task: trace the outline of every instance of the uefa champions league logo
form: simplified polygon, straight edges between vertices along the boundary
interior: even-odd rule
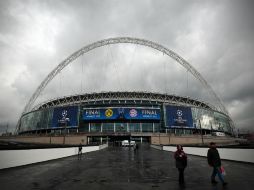
[[[67,114],[67,110],[63,110],[62,113],[63,118],[66,118]]]
[[[178,109],[177,108],[176,115],[177,113],[177,117],[178,118],[174,119],[178,127],[178,125],[184,125],[185,125],[185,124],[187,120],[183,118],[182,118],[184,113],[183,112],[182,110]]]
[[[61,114],[62,118],[58,120],[58,124],[59,123],[65,124],[63,123],[67,124],[68,121],[70,121],[70,118],[67,117],[68,113],[67,110],[63,110]]]
[[[182,117],[183,113],[182,110],[177,110],[177,115],[178,117]]]

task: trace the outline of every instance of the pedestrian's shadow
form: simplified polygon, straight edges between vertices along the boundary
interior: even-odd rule
[[[186,185],[184,184],[179,184],[178,189],[179,190],[184,190],[186,187]]]
[[[213,185],[215,186],[211,186],[210,190],[226,190],[227,188],[228,187],[224,187],[219,185]],[[192,189],[192,187],[191,189],[189,185],[189,187],[187,186],[185,185],[187,184],[180,184],[177,189],[177,190]],[[205,189],[208,187],[203,188]]]

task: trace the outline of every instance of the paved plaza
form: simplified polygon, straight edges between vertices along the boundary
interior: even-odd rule
[[[114,190],[130,190],[171,189],[216,190],[222,189],[235,190],[252,190],[254,186],[254,165],[227,161],[222,161],[227,173],[226,180],[230,184],[223,188],[221,184],[213,185],[210,182],[211,169],[207,164],[206,158],[188,155],[188,167],[185,172],[185,178],[186,182],[185,186],[178,186],[178,173],[175,167],[172,153],[158,150],[152,148],[148,145],[144,145],[135,153],[132,148],[124,147],[110,147],[100,151],[83,154],[82,159],[78,161],[77,156],[69,157],[26,166],[8,169],[0,170],[0,178],[1,190],[12,190],[17,189],[21,190],[34,189],[46,189],[59,190],[72,189],[70,190],[82,189],[95,190],[93,189]]]

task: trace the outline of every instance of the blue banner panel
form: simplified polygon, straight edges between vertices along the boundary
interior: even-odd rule
[[[78,120],[77,122],[78,114],[78,107],[76,106],[72,106],[68,107],[64,107],[54,108],[52,123],[52,127],[54,128],[61,127],[77,127],[78,125]]]
[[[126,108],[120,107],[122,108],[84,108],[83,111],[83,120],[116,120],[120,119],[135,120],[160,120],[160,108]]]
[[[110,119],[108,120],[117,119],[118,115],[118,110],[115,108],[86,108],[84,109],[83,110],[83,120],[103,120]]]
[[[166,106],[166,119],[165,117],[166,123],[166,127],[188,127],[193,128],[193,121],[192,117],[191,108],[190,107],[174,106]]]
[[[125,108],[125,110],[124,115],[126,119],[130,119],[145,120],[160,120],[160,108]]]

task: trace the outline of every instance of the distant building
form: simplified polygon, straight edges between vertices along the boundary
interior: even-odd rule
[[[240,138],[247,139],[249,142],[254,143],[254,133],[244,132],[246,133],[239,133],[238,136]]]

